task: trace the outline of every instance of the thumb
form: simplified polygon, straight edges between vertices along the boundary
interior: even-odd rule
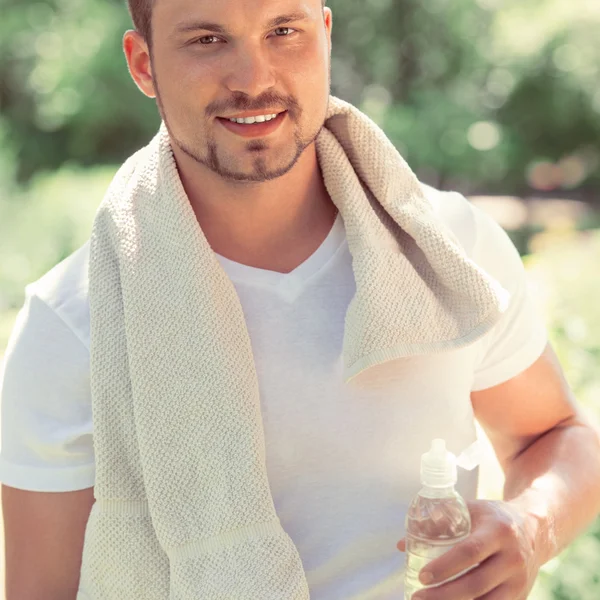
[[[397,544],[397,549],[402,552],[405,552],[406,550],[406,543],[405,538],[402,538]]]

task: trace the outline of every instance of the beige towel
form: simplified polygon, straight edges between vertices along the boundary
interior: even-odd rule
[[[256,374],[250,342],[237,294],[203,235],[179,179],[164,125],[152,142],[125,163],[111,185],[95,219],[90,252],[91,377],[97,470],[94,505],[86,532],[79,598],[98,600],[303,600],[310,596],[298,551],[278,520],[265,468],[265,446]],[[440,352],[473,343],[495,323],[508,304],[507,293],[464,255],[454,238],[435,217],[417,179],[381,130],[353,106],[332,97],[325,126],[316,143],[325,184],[344,221],[358,290],[347,312],[344,347],[345,375],[348,380],[370,366],[403,356]]]

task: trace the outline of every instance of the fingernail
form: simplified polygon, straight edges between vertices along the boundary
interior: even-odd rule
[[[422,572],[419,577],[420,581],[425,585],[428,585],[433,582],[434,578],[433,574],[430,572]]]

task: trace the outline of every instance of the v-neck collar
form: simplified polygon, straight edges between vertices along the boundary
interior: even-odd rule
[[[275,289],[290,300],[294,299],[304,287],[308,280],[315,276],[335,255],[346,238],[344,225],[340,214],[338,214],[332,227],[326,238],[313,254],[297,267],[289,273],[284,273],[253,267],[236,262],[217,254],[216,256],[224,270],[233,282],[262,287],[269,287]]]

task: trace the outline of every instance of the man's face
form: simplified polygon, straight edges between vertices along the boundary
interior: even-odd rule
[[[302,153],[315,139],[324,123],[330,90],[331,12],[325,8],[325,19],[321,0],[156,0],[152,16],[153,34],[151,65],[159,109],[174,143],[190,157],[226,179],[240,181],[266,181],[283,175],[292,168]],[[232,123],[230,118],[277,114],[273,121],[250,124]]]

